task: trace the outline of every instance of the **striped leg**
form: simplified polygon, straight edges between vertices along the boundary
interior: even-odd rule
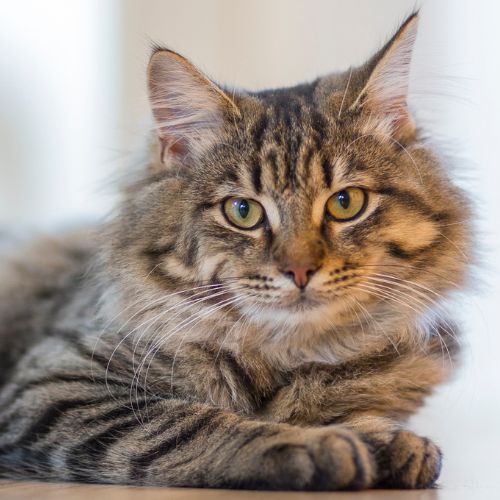
[[[0,416],[0,477],[149,485],[307,490],[318,489],[326,490],[367,488],[376,482],[374,464],[368,448],[354,432],[341,427],[303,428],[286,424],[250,420],[215,407],[173,399],[139,398],[131,410],[128,391],[118,391],[119,383],[113,387],[115,393],[112,397],[100,383],[66,372],[20,386],[4,393]]]

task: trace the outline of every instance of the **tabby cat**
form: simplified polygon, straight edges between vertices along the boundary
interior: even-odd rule
[[[469,254],[469,204],[416,126],[407,103],[409,71],[419,16],[413,14],[378,53],[362,66],[291,88],[258,92],[225,92],[176,52],[155,48],[148,69],[149,94],[157,130],[150,142],[151,155],[140,176],[128,183],[117,216],[103,227],[25,246],[3,264],[0,298],[0,478],[130,484],[253,489],[330,490],[378,487],[419,488],[433,486],[441,469],[441,452],[434,443],[405,429],[403,423],[449,373],[457,351],[457,328],[444,312],[444,299],[466,283],[467,271],[463,256]]]

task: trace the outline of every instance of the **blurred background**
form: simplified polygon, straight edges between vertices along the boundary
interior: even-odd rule
[[[0,1],[0,227],[38,231],[52,231],[68,225],[99,220],[108,213],[115,200],[111,179],[130,165],[150,126],[144,79],[152,41],[184,53],[211,77],[230,86],[254,89],[292,84],[361,63],[391,35],[401,21],[417,6],[421,6],[421,22],[412,71],[411,102],[419,123],[460,160],[457,181],[467,188],[477,205],[479,233],[477,244],[482,251],[479,292],[466,294],[457,310],[465,324],[463,369],[452,383],[441,389],[412,423],[413,428],[434,437],[447,453],[442,483],[467,486],[492,484],[498,474],[500,438],[500,361],[499,311],[500,297],[499,260],[500,254],[500,166],[497,151],[500,140],[500,29],[500,3],[495,0],[421,0],[182,0],[32,0]]]

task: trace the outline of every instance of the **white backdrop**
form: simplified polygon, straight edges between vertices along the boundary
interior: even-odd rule
[[[227,0],[86,0],[0,1],[0,225],[45,229],[105,215],[113,201],[107,181],[122,166],[140,139],[148,117],[144,76],[151,40],[183,52],[215,79],[228,84],[252,89],[290,84],[361,62],[381,44],[415,5],[414,0]],[[466,324],[464,365],[455,381],[439,391],[427,407],[412,423],[417,430],[428,433],[444,446],[447,457],[442,481],[488,484],[498,471],[500,404],[499,336],[497,331],[500,291],[498,262],[500,255],[500,195],[500,168],[497,151],[500,140],[500,72],[498,53],[500,46],[500,3],[493,0],[421,0],[421,24],[412,76],[413,101],[419,120],[467,160],[460,181],[467,186],[478,206],[480,233],[477,244],[483,251],[481,276],[486,279],[480,294],[468,294],[460,311]],[[469,472],[470,462],[476,463],[474,475]]]

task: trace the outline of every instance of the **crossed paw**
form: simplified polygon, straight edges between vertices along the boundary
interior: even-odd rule
[[[244,477],[240,476],[238,480],[239,487],[248,487],[256,489],[315,490],[353,490],[377,487],[404,488],[425,488],[433,486],[440,473],[441,465],[441,453],[438,447],[429,440],[418,436],[410,431],[399,430],[384,434],[384,439],[375,434],[367,435],[339,426],[318,428],[306,428],[299,431],[289,430],[278,433],[258,444],[254,443],[246,450],[247,456]]]

